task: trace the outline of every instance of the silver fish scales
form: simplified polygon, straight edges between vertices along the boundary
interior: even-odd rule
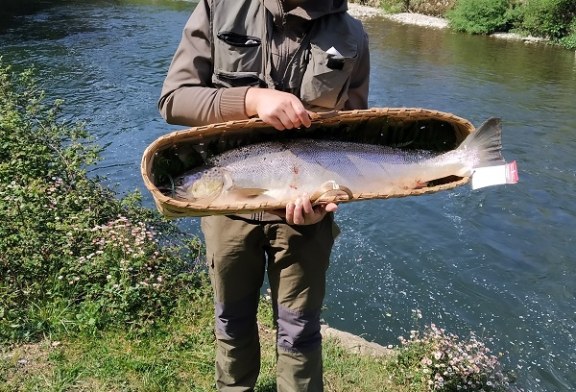
[[[286,203],[305,193],[314,201],[325,192],[346,192],[350,198],[354,195],[374,193],[390,195],[403,194],[410,190],[426,187],[429,182],[452,176],[463,177],[471,176],[477,168],[489,166],[503,166],[509,175],[497,183],[513,183],[518,181],[515,163],[506,164],[501,154],[501,121],[494,118],[485,122],[477,131],[472,133],[454,150],[440,154],[424,151],[411,151],[376,145],[340,141],[307,139],[295,139],[279,142],[266,142],[244,146],[209,158],[205,165],[183,175],[176,180],[175,195],[179,198],[192,201],[202,201],[214,206],[224,206],[244,201],[272,202],[276,205]]]

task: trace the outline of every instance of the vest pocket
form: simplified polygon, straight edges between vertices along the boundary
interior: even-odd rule
[[[255,86],[263,86],[263,81],[259,77],[258,73],[254,72],[231,72],[217,71],[215,70],[213,77],[213,83],[218,86],[223,87],[232,87]]]
[[[222,32],[217,34],[218,38],[228,44],[235,47],[255,47],[260,46],[261,42],[259,38],[235,33],[233,32]]]
[[[217,38],[214,43],[214,58],[215,62],[214,67],[213,81],[218,85],[229,87],[234,87],[260,84],[260,79],[259,75],[261,66],[262,58],[261,42],[260,38],[231,32],[221,32],[217,34]]]
[[[356,60],[356,52],[350,53],[331,53],[332,49],[326,51],[312,42],[310,50],[310,57],[305,71],[302,80],[300,91],[300,98],[308,104],[330,109],[341,109],[348,98],[347,91],[350,81],[351,73],[354,67]]]

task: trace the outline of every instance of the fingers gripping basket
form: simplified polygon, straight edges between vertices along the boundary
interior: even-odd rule
[[[281,208],[286,206],[248,200],[233,205],[213,207],[209,202],[190,201],[175,197],[173,179],[193,168],[201,166],[207,157],[244,145],[286,138],[315,138],[378,144],[407,149],[423,149],[442,153],[455,149],[475,128],[469,121],[449,113],[418,108],[374,108],[373,109],[333,112],[316,115],[310,128],[280,132],[258,119],[241,120],[196,127],[164,135],[153,142],[144,152],[141,164],[141,173],[146,186],[151,193],[160,212],[169,217],[195,216],[242,213]],[[468,182],[470,178],[450,177],[435,182],[421,189],[407,190],[405,194],[388,195],[383,193],[354,193],[353,189],[348,193],[328,193],[322,196],[322,201],[345,202],[426,194],[457,187]]]

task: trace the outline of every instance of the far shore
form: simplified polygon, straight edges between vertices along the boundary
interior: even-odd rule
[[[378,8],[362,5],[355,3],[348,3],[348,12],[353,16],[360,19],[379,17],[388,19],[400,23],[420,26],[428,28],[441,29],[445,29],[449,28],[449,23],[447,19],[426,15],[414,13],[405,13],[389,14]],[[525,36],[514,33],[494,33],[488,36],[496,38],[522,41],[528,43],[536,43],[549,42],[544,38]]]

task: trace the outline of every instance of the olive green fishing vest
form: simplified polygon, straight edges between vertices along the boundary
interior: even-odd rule
[[[347,91],[363,37],[361,25],[344,12],[331,14],[309,22],[309,27],[297,50],[283,73],[281,80],[273,80],[270,48],[273,17],[260,0],[213,0],[210,18],[212,53],[214,64],[212,82],[217,87],[257,86],[277,89],[293,93],[297,96],[310,108],[325,109],[342,109],[348,98]]]

